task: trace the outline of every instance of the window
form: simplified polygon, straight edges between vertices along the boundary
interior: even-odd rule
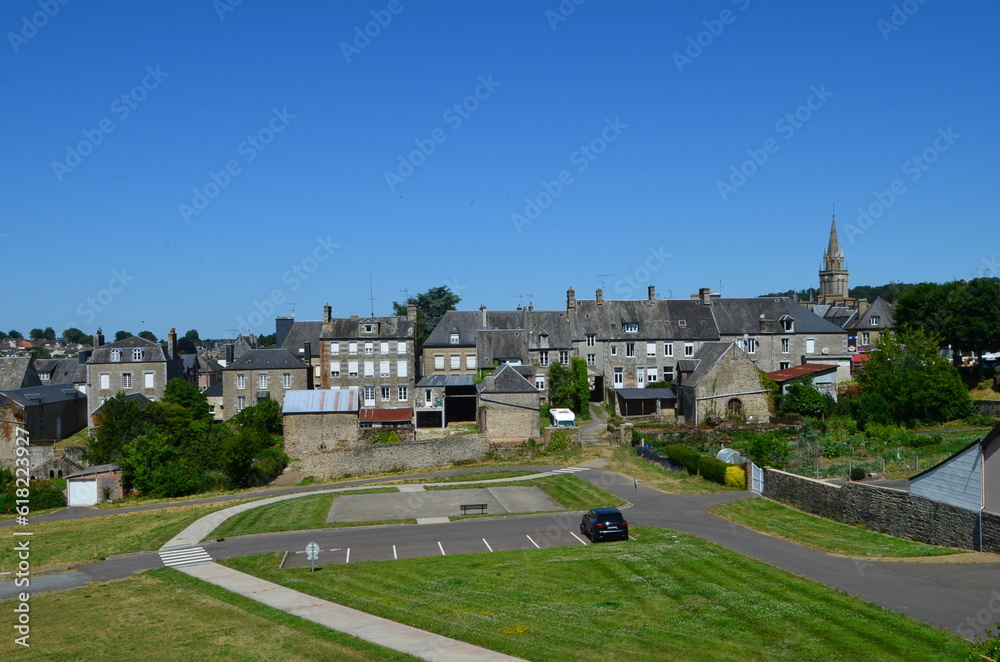
[[[247,405],[246,404],[246,397],[240,394],[237,398],[237,411],[241,411],[245,409]]]
[[[121,362],[122,353],[121,349],[116,348],[111,350],[110,355],[110,362]]]
[[[122,373],[121,378],[122,376],[122,389],[131,389],[133,381],[132,378],[132,373]]]
[[[340,361],[331,361],[330,364],[331,377],[339,378],[341,373],[341,365]]]
[[[353,354],[357,353],[358,349],[358,343],[355,341],[351,341],[348,345],[348,349],[349,353]]]
[[[779,319],[781,326],[782,330],[787,333],[791,333],[794,332],[794,319],[788,316],[784,316]]]
[[[596,334],[586,334],[586,345],[589,347],[594,347],[596,343]]]
[[[637,333],[639,329],[638,323],[623,323],[623,329],[625,333]]]
[[[673,382],[674,378],[674,366],[663,366],[663,381]]]
[[[444,363],[444,355],[435,355],[434,360],[434,366],[435,370],[443,370],[445,366]]]
[[[471,370],[476,370],[476,354],[467,354],[466,357],[466,369]]]
[[[657,351],[655,342],[647,342],[646,355],[651,357],[656,355]]]
[[[567,350],[559,350],[559,362],[565,365],[569,364],[569,358]]]
[[[754,338],[747,338],[738,340],[738,344],[746,353],[751,354],[755,354],[757,349],[758,341]]]
[[[268,373],[259,373],[258,377],[259,387],[260,390],[267,390],[269,386],[269,378]]]
[[[880,322],[880,317],[878,316],[872,316],[870,319],[870,326],[878,326]]]
[[[868,331],[862,331],[861,344],[866,345],[870,344],[870,335]]]
[[[397,401],[404,402],[408,401],[408,386],[404,385],[397,386]]]
[[[389,342],[387,341],[382,341],[380,344],[380,353],[384,354],[388,354],[390,350],[389,349]]]
[[[806,354],[810,354],[810,355],[815,353],[815,338],[806,338]]]
[[[786,354],[790,352],[790,338],[781,338],[781,352]]]
[[[237,389],[242,390],[246,388],[246,374],[237,374],[236,379]]]
[[[148,371],[144,373],[144,389],[155,389],[155,373]]]
[[[535,378],[535,388],[540,391],[544,391],[546,387],[546,381],[544,375],[537,375]]]
[[[790,361],[780,361],[779,364],[779,370],[784,370],[789,368],[791,364],[790,365]]]
[[[451,333],[450,336],[450,343],[453,344],[459,344],[460,340],[460,335],[457,333]]]
[[[664,350],[663,355],[666,357],[673,357],[674,353],[673,346],[673,342],[665,342],[664,345]]]
[[[365,324],[364,327],[364,333],[369,334],[373,332],[374,325],[370,324]]]
[[[623,368],[615,368],[614,370],[613,383],[616,388],[624,386],[623,373]]]
[[[539,347],[549,347],[549,338],[548,334],[539,334]]]
[[[132,361],[142,361],[144,354],[144,350],[141,348],[134,348],[132,352]]]
[[[382,402],[389,402],[391,395],[391,390],[390,386],[384,385],[380,387],[380,394]]]
[[[375,402],[375,386],[364,386],[363,394],[365,405],[372,406]]]
[[[106,373],[102,373],[100,376],[100,390],[110,390],[110,374]]]
[[[594,366],[596,363],[596,355],[594,354],[587,354],[586,357],[587,365],[590,366]]]
[[[679,328],[686,328],[687,325],[686,320],[682,319],[677,322]]]
[[[379,362],[379,375],[382,377],[386,377],[390,376],[390,361],[384,360]]]
[[[367,354],[373,354],[374,352],[374,346],[372,342],[366,342],[364,345],[364,353]]]
[[[330,343],[330,350],[331,354],[340,354],[340,341],[335,341]]]
[[[449,365],[451,370],[457,370],[461,368],[461,355],[450,355]]]
[[[357,361],[348,361],[348,369],[349,377],[358,377],[359,366]]]
[[[616,356],[618,355],[617,346],[615,345],[611,345],[610,348],[610,355],[612,356]]]
[[[656,382],[658,375],[658,371],[656,367],[647,367],[647,378],[648,382]]]
[[[282,384],[283,388],[288,389],[292,387],[292,377],[290,373],[283,373],[282,378]]]
[[[645,369],[641,367],[636,369],[636,379],[638,387],[643,388],[645,385]]]
[[[404,341],[398,341],[397,344],[397,354],[406,354],[406,342]]]
[[[375,373],[374,368],[374,361],[364,361],[364,376],[368,377],[372,377]]]
[[[405,360],[398,360],[397,363],[397,376],[401,378],[406,378],[408,375],[408,362]]]
[[[44,382],[49,381],[50,381],[51,377],[51,373],[47,372],[39,372],[39,379]]]
[[[635,357],[635,343],[626,343],[626,357]]]
[[[694,354],[694,343],[685,343],[684,350],[684,355],[687,357],[692,357]]]
[[[539,352],[539,365],[542,367],[547,367],[549,364],[549,353],[546,349]]]

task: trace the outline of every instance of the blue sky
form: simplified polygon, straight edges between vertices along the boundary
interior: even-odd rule
[[[651,283],[662,297],[684,298],[706,286],[735,297],[816,285],[833,202],[854,285],[997,276],[996,174],[1000,43],[992,32],[1000,17],[997,3],[893,2],[782,3],[748,0],[703,2],[441,1],[298,2],[9,0],[0,5],[0,94],[6,121],[0,163],[0,261],[7,286],[0,329],[76,326],[86,331],[199,329],[203,337],[272,332],[274,314],[317,320],[327,302],[338,316],[370,313],[369,273],[376,314],[390,314],[391,301],[444,284],[462,296],[461,308],[562,307],[568,286],[587,299],[603,284],[608,298],[640,298]]]

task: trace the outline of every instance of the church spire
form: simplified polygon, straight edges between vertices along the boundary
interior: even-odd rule
[[[837,232],[835,214],[832,219],[828,246],[824,255],[823,267],[820,272],[820,293],[816,300],[820,303],[833,303],[847,300],[849,296],[849,287],[848,282],[849,272],[844,265],[844,255],[839,243]]]
[[[828,246],[824,258],[824,270],[839,270],[843,269],[843,263],[844,255],[839,245],[835,215],[832,219]]]

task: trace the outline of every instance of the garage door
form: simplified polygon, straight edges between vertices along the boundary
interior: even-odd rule
[[[98,504],[97,493],[97,479],[78,479],[68,481],[68,506],[91,506]]]

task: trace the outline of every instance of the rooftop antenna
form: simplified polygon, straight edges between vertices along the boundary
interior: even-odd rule
[[[232,333],[231,338],[235,339],[240,330],[238,329],[234,329],[231,328],[226,330]]]
[[[613,274],[598,274],[598,276],[601,280],[602,291],[603,290],[605,289],[605,278]]]
[[[523,307],[523,301],[524,297],[530,297],[528,298],[535,296],[531,293],[527,293],[523,294],[516,295],[519,299],[520,303],[520,307]]]
[[[371,316],[374,317],[374,300],[373,293],[372,278],[372,274],[370,270],[369,274],[370,296]]]
[[[293,319],[295,316],[295,307],[300,304],[296,302],[297,303],[291,303],[287,304],[290,305],[292,309],[292,315]]]
[[[408,297],[409,290],[405,288],[400,290],[399,291],[404,294],[404,303],[408,303],[409,301],[409,295]]]

